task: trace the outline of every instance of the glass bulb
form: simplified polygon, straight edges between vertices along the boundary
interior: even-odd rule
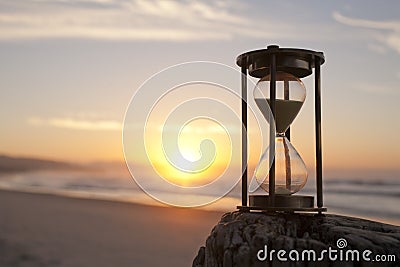
[[[275,194],[280,195],[289,195],[298,192],[306,184],[308,173],[304,162],[296,150],[285,136],[285,133],[299,112],[306,98],[306,90],[304,85],[301,80],[291,74],[283,72],[277,72],[276,77],[275,123],[276,131],[275,143],[269,145],[274,145],[275,159]],[[267,75],[258,82],[254,90],[254,99],[262,114],[269,123],[272,118],[269,107],[270,103],[270,80],[271,76]],[[269,192],[269,184],[270,168],[273,159],[270,158],[270,147],[268,147],[263,154],[258,164],[254,174],[257,181],[264,190]]]
[[[306,98],[306,90],[304,85],[301,80],[291,74],[283,72],[277,72],[276,77],[276,100],[275,104],[276,108],[275,119],[275,124],[277,133],[283,133],[288,129],[300,110]],[[259,80],[254,90],[254,98],[257,105],[263,114],[266,120],[269,122],[269,109],[266,107],[270,100],[270,80],[271,76],[268,75]]]
[[[275,139],[275,194],[280,195],[287,195],[295,193],[302,189],[306,183],[308,175],[306,165],[298,153],[285,136],[277,136]],[[256,168],[254,175],[261,188],[268,192],[269,192],[269,168],[270,164],[269,157],[269,146],[262,156]]]

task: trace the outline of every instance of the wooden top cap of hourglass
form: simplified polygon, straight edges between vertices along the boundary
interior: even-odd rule
[[[323,52],[318,52],[310,50],[291,48],[281,48],[276,45],[271,45],[264,49],[250,51],[242,54],[237,57],[237,65],[241,67],[243,66],[247,68],[251,77],[261,78],[269,74],[269,70],[271,58],[272,55],[276,55],[276,63],[277,71],[281,71],[289,73],[299,78],[303,78],[312,74],[312,68],[314,68],[316,60],[319,60],[321,66],[325,61]]]

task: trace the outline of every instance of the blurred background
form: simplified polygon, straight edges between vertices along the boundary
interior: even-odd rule
[[[397,139],[400,128],[399,118],[400,46],[400,3],[396,1],[337,1],[331,2],[301,1],[208,1],[78,0],[23,0],[19,1],[0,1],[0,189],[53,194],[73,197],[102,199],[151,205],[163,205],[142,192],[130,176],[124,162],[122,131],[124,115],[131,98],[143,82],[154,74],[172,65],[195,60],[219,62],[235,68],[236,57],[246,51],[263,48],[270,44],[324,51],[326,62],[322,67],[322,103],[324,183],[325,202],[329,211],[363,217],[400,225],[400,211],[398,205],[400,197],[400,144]],[[314,160],[313,77],[303,80],[307,90],[306,102],[292,126],[292,142],[309,169],[309,182],[302,193],[313,194]],[[233,211],[240,202],[240,190],[236,187],[227,197],[199,209]],[[253,173],[257,158],[250,162],[249,174]],[[201,124],[200,128],[207,132],[207,126]],[[209,192],[217,195],[222,192]]]

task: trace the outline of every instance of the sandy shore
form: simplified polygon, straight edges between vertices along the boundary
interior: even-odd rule
[[[118,266],[190,266],[197,252],[200,245],[204,244],[206,238],[223,213],[189,209],[156,207],[107,201],[68,198],[58,196],[4,191],[0,191],[0,266],[89,266]]]

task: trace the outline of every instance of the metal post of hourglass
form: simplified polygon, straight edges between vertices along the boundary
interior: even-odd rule
[[[255,196],[250,196],[250,206],[247,205],[247,138],[246,133],[242,134],[242,170],[244,171],[242,177],[242,206],[237,207],[243,211],[259,210],[266,211],[284,211],[291,212],[295,211],[314,212],[322,212],[327,210],[323,206],[322,177],[322,150],[321,127],[321,89],[320,67],[324,62],[324,57],[322,52],[317,52],[309,50],[288,48],[279,48],[279,46],[270,46],[266,49],[257,50],[244,53],[237,58],[237,64],[241,67],[242,73],[242,119],[245,129],[247,129],[247,69],[251,76],[259,78],[267,72],[271,73],[270,86],[270,109],[275,117],[276,85],[276,74],[277,70],[291,73],[297,77],[302,78],[312,74],[312,68],[315,68],[315,117],[316,151],[316,177],[317,207],[313,207],[314,199],[312,196],[292,196],[280,197],[278,204],[275,192],[275,168],[273,160],[270,172],[269,181],[269,195],[259,199]],[[271,133],[270,138],[271,146],[275,144],[275,133]],[[289,100],[289,90],[285,90],[284,98]],[[286,136],[290,141],[290,127],[286,132]],[[288,84],[284,84],[284,88],[288,89]]]
[[[247,69],[244,63],[241,68],[242,75],[241,76],[241,80],[242,92],[241,90],[242,98],[241,108],[242,114],[242,122],[244,129],[242,128],[242,141],[241,139],[242,145],[242,161],[241,163],[242,167],[241,169],[243,173],[242,174],[242,205],[243,207],[247,207],[247,194],[248,190],[247,183]]]
[[[320,89],[321,85],[320,72],[320,59],[316,57],[315,62],[315,119],[316,141],[316,176],[317,198],[317,207],[322,209],[323,205],[322,182],[322,151],[321,128],[321,94]]]
[[[273,127],[270,127],[270,145],[271,149],[269,150],[270,154],[269,155],[269,160],[273,162],[270,163],[269,180],[269,203],[268,203],[270,207],[275,207],[275,133]],[[276,55],[272,53],[271,57],[270,68],[271,79],[270,77],[270,107],[272,114],[273,119],[275,120],[276,116],[276,59]]]

